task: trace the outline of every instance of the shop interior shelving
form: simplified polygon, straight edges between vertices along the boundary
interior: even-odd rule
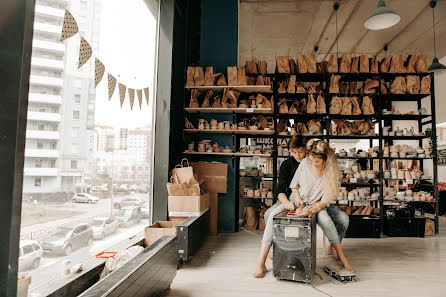
[[[261,92],[268,96],[273,95],[273,109],[246,108],[184,108],[189,115],[198,114],[233,114],[233,123],[237,123],[240,118],[249,115],[265,114],[273,117],[275,125],[274,130],[267,131],[261,130],[214,130],[184,129],[184,133],[191,134],[221,133],[232,136],[232,141],[235,151],[240,147],[240,139],[264,137],[273,139],[272,146],[272,154],[262,154],[258,155],[234,153],[208,153],[184,152],[189,155],[200,155],[204,154],[228,156],[232,158],[238,175],[240,157],[269,157],[273,159],[273,172],[272,176],[273,190],[275,191],[278,175],[278,160],[289,158],[289,156],[277,156],[278,140],[287,140],[293,136],[280,134],[277,130],[277,124],[280,119],[287,119],[306,123],[310,120],[317,119],[321,121],[325,134],[304,135],[308,137],[324,139],[329,142],[354,140],[369,140],[370,148],[378,143],[380,154],[376,157],[365,157],[353,156],[339,157],[340,160],[378,160],[378,173],[375,179],[353,183],[345,183],[351,188],[365,186],[370,187],[372,191],[379,191],[379,200],[359,200],[365,203],[370,202],[374,206],[380,208],[380,219],[384,217],[384,205],[397,205],[412,202],[392,201],[384,200],[384,182],[399,182],[403,180],[384,178],[384,162],[389,162],[393,160],[414,160],[420,162],[421,171],[425,160],[433,163],[433,178],[429,179],[434,184],[434,206],[435,232],[438,233],[438,180],[436,148],[436,143],[433,144],[432,157],[421,158],[417,157],[384,157],[382,154],[385,143],[392,145],[395,140],[407,140],[418,141],[420,147],[430,139],[425,135],[415,135],[383,136],[383,130],[384,126],[391,126],[393,121],[417,121],[419,127],[414,127],[416,132],[423,132],[425,127],[431,127],[434,136],[436,132],[435,122],[435,92],[433,74],[429,73],[415,74],[409,75],[431,76],[431,94],[381,94],[381,84],[377,89],[375,94],[369,94],[374,104],[375,114],[369,115],[350,115],[330,114],[329,109],[332,96],[340,94],[329,94],[330,75],[341,75],[341,81],[364,81],[368,78],[382,80],[390,82],[398,76],[405,76],[409,74],[382,73],[378,74],[364,73],[355,73],[295,74],[297,82],[316,82],[320,83],[322,95],[324,96],[327,108],[327,113],[321,114],[291,114],[279,113],[278,103],[280,98],[286,98],[291,101],[309,95],[305,93],[294,94],[278,93],[278,83],[291,75],[275,73],[268,75],[272,82],[272,88],[268,87],[249,86],[227,87],[242,92]],[[331,119],[356,120],[371,120],[375,125],[376,136],[357,135],[329,135]],[[400,102],[405,101],[417,103],[418,111],[422,106],[423,100],[430,100],[430,109],[427,114],[381,114],[383,109],[391,110],[392,102]],[[254,199],[263,201],[267,198],[257,199],[240,196],[238,190],[235,194],[239,200],[247,200],[248,206],[254,203]],[[221,90],[225,87],[187,87],[186,89],[197,88],[203,90]],[[235,189],[239,189],[239,179],[254,178],[238,176]],[[341,94],[340,96],[354,96]],[[425,180],[425,178],[412,181]],[[359,97],[364,95],[353,95]]]

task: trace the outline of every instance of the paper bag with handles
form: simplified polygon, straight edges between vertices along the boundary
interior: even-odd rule
[[[193,168],[189,166],[189,161],[185,158],[181,160],[181,164],[179,164],[172,170],[171,174],[174,179],[176,183],[181,184],[186,183],[190,183],[191,180],[195,181],[194,173],[193,172]]]

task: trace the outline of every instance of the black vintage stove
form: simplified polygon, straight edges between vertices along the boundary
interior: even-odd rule
[[[282,213],[277,215],[273,219],[273,273],[275,277],[279,279],[296,281],[308,283],[312,281],[314,275],[316,264],[316,215],[311,218],[305,217],[289,216],[287,211]]]

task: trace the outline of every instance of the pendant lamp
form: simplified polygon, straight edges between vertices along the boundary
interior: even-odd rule
[[[389,28],[399,23],[401,18],[395,11],[390,8],[386,7],[384,0],[379,0],[377,9],[369,16],[364,25],[367,29],[374,30],[380,30],[384,29]]]
[[[436,52],[436,40],[435,29],[434,16],[434,12],[436,4],[436,0],[431,0],[430,2],[430,6],[433,10],[432,9],[433,15],[433,20],[432,18],[433,23],[434,49],[434,56],[432,64],[428,67],[429,72],[430,71],[441,70],[446,69],[446,66],[440,63],[437,57]]]

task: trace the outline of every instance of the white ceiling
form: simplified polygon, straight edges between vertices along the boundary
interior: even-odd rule
[[[432,57],[433,51],[432,10],[429,6],[429,0],[387,0],[386,4],[397,12],[401,17],[400,23],[391,28],[377,31],[367,30],[363,25],[368,16],[377,6],[377,0],[339,0],[340,6],[338,13],[338,36],[336,33],[336,20],[333,8],[334,0],[241,0],[240,5],[239,24],[240,54],[252,52],[254,56],[263,56],[269,54],[286,54],[294,56],[298,53],[314,53],[314,45],[318,45],[317,59],[321,60],[325,58],[325,53],[336,53],[336,35],[338,39],[339,53],[366,54],[384,54],[383,48],[386,43],[389,48],[388,53],[425,53]],[[435,22],[437,41],[437,54],[439,58],[446,56],[446,0],[438,0],[435,12]],[[281,53],[275,49],[271,53],[271,46],[275,44],[284,49],[288,49],[289,53]],[[269,52],[263,51],[270,46]]]

